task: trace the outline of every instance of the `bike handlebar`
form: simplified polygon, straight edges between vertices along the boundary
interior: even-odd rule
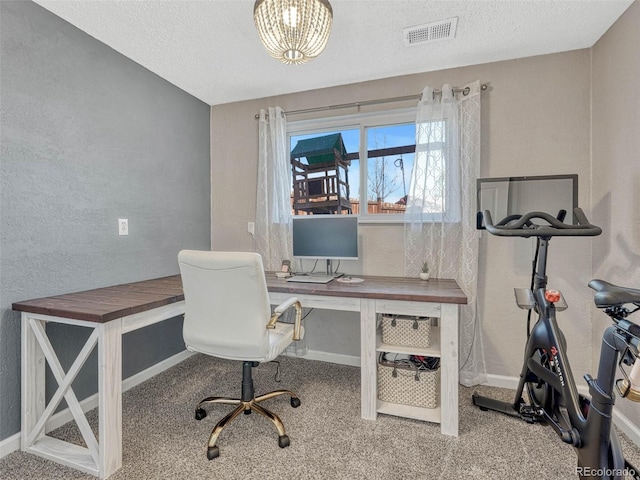
[[[574,216],[578,223],[577,225],[567,224],[563,222],[564,216],[561,211],[558,218],[544,212],[532,212],[522,215],[511,215],[494,226],[490,213],[487,209],[483,212],[485,227],[491,234],[499,236],[524,237],[582,236],[595,236],[600,235],[602,231],[600,227],[590,224],[582,209],[574,208]],[[539,225],[534,222],[535,219],[541,219],[550,225]]]

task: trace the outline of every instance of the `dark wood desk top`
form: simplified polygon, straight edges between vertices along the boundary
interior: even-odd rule
[[[180,274],[167,277],[31,300],[13,303],[13,310],[102,323],[184,300]],[[304,294],[330,296],[462,304],[466,304],[468,300],[454,280],[432,279],[425,281],[411,278],[366,276],[363,283],[345,283],[334,281],[327,284],[292,283],[276,278],[274,274],[266,272],[268,291],[300,295]]]
[[[180,275],[166,277],[85,291],[43,298],[13,303],[13,310],[102,323],[184,300],[182,284]]]
[[[314,295],[379,299],[460,304],[467,304],[467,297],[454,280],[444,279],[432,279],[425,281],[415,278],[376,276],[357,276],[365,280],[360,283],[345,283],[334,280],[326,284],[302,283],[287,282],[286,280],[276,278],[274,274],[267,272],[266,277],[269,292],[278,292],[299,295],[305,294]]]

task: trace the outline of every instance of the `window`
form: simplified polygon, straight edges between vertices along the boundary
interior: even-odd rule
[[[291,157],[292,211],[294,215],[325,214],[330,213],[360,215],[360,221],[390,223],[403,221],[415,157],[416,141],[415,108],[392,112],[352,115],[327,119],[309,120],[288,123]],[[449,181],[443,147],[446,140],[445,121],[432,123],[428,136],[438,135],[429,154],[421,154],[421,158],[429,158],[424,174],[429,177],[424,194],[430,199],[428,208],[435,214],[440,216],[447,207],[445,189]]]

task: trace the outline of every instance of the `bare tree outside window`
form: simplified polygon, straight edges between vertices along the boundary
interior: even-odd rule
[[[391,195],[399,190],[401,185],[398,179],[396,166],[394,164],[394,159],[389,159],[385,156],[369,158],[368,185],[368,198],[377,201],[384,201]],[[377,138],[374,140],[375,148],[378,149],[387,147],[386,142],[386,137],[384,137],[380,143]]]
[[[406,209],[407,188],[409,183],[413,164],[415,148],[415,124],[397,124],[366,128],[366,144],[368,148],[367,163],[367,185],[368,211],[377,214],[403,214]]]

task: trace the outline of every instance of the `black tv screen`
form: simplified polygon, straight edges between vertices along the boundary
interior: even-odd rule
[[[560,210],[566,210],[565,223],[574,223],[573,210],[578,207],[578,175],[574,174],[561,175],[485,178],[477,179],[477,229],[484,229],[482,213],[485,209],[490,211],[493,222],[496,223],[510,215],[521,215],[534,211],[542,211],[557,216]]]

